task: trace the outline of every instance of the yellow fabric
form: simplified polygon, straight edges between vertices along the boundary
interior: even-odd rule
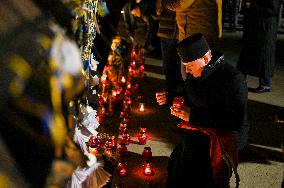
[[[61,109],[62,109],[61,102],[61,93],[60,89],[58,85],[59,84],[58,81],[55,76],[51,76],[50,80],[51,96],[52,103],[54,112],[54,115],[53,120],[50,126],[51,135],[55,145],[55,153],[56,157],[61,157],[61,155],[62,149],[64,145],[65,138],[67,135],[67,131],[65,122]]]
[[[222,36],[222,24],[223,26],[222,21],[222,0],[216,0],[216,1],[218,8],[218,20],[219,34],[219,38],[223,37]]]

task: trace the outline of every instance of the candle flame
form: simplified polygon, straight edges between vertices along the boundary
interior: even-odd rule
[[[139,111],[142,112],[146,111],[145,110],[144,107],[144,103],[140,103]]]

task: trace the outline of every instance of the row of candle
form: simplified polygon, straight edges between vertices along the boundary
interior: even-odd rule
[[[153,172],[151,161],[152,155],[151,148],[149,147],[144,147],[144,149],[142,153],[143,163],[143,173],[146,175],[151,175]],[[118,163],[117,168],[118,172],[120,176],[126,176],[127,172],[128,163],[124,160],[122,160],[122,161]]]

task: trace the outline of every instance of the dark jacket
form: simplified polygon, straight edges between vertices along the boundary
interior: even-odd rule
[[[246,82],[243,76],[236,68],[225,62],[223,55],[219,54],[213,54],[212,60],[209,63],[205,68],[200,78],[195,78],[189,74],[185,82],[186,101],[189,108],[191,109],[190,114],[190,124],[195,126],[215,128],[226,130],[237,130],[243,125],[247,124],[246,120],[247,106],[247,87]]]
[[[278,23],[278,15],[280,7],[280,0],[259,0],[255,1],[252,1],[249,7],[244,12],[244,23],[243,42],[243,46],[239,58],[237,67],[245,74],[246,74],[263,78],[272,77],[274,69],[275,63],[275,56],[277,35]]]

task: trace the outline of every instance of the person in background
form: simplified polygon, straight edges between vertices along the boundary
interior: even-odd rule
[[[162,0],[157,0],[156,7],[157,20],[159,20],[159,28],[157,34],[158,37],[160,37],[162,57],[163,66],[163,70],[165,75],[166,81],[166,90],[168,93],[168,104],[171,104],[177,92],[179,83],[183,81],[181,76],[180,67],[180,59],[177,53],[176,47],[178,30],[175,18],[175,12],[165,9],[162,5]]]
[[[280,0],[269,0],[271,1],[263,0],[255,0],[251,1],[245,0],[243,3],[243,9],[244,15],[242,47],[237,65],[239,69],[245,76],[248,75],[258,77],[259,83],[256,88],[249,88],[249,91],[256,93],[262,93],[271,91],[271,84],[274,71],[275,61],[276,46],[278,26],[280,6]]]
[[[180,187],[184,184],[195,187],[229,187],[230,174],[227,174],[228,168],[232,167],[236,171],[237,161],[237,152],[244,148],[247,141],[247,132],[242,132],[243,129],[248,130],[247,113],[247,89],[246,82],[242,74],[234,67],[227,63],[222,53],[212,53],[208,44],[205,38],[200,32],[184,39],[177,44],[178,53],[185,68],[187,75],[184,86],[184,90],[181,94],[185,99],[186,107],[182,108],[171,107],[171,114],[180,118],[188,122],[188,125],[181,127],[185,130],[184,137],[184,141],[176,147],[171,155],[168,166],[168,187]],[[162,93],[156,93],[158,104],[165,101],[165,95]],[[229,161],[235,161],[228,166],[220,156],[225,156],[230,157]],[[238,139],[238,135],[242,136],[242,139]]]
[[[146,51],[145,54],[146,57],[151,57],[159,59],[161,58],[161,51],[160,40],[158,36],[157,37],[158,25],[158,21],[154,19],[154,18],[156,14],[155,9],[156,11],[156,6],[155,1],[149,0],[136,0],[136,1],[132,3],[131,13],[134,17],[141,18],[146,24],[146,30],[145,41],[144,46],[143,46]]]
[[[178,27],[178,41],[180,41],[191,35],[195,33],[201,33],[205,36],[210,47],[212,51],[216,51],[220,50],[220,39],[222,35],[222,0],[163,0],[162,2],[165,7],[176,12],[176,19]],[[185,81],[186,77],[185,69],[183,65],[181,65],[181,69],[182,77]]]

